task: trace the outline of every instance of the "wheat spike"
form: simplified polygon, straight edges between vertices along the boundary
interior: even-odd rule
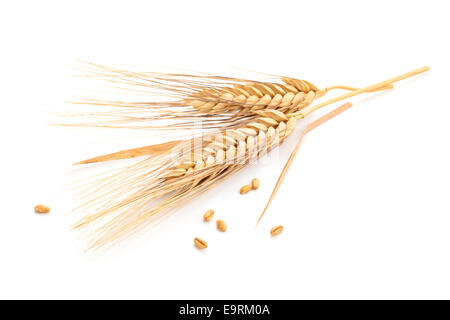
[[[184,100],[186,104],[191,105],[200,112],[214,114],[219,114],[225,112],[249,113],[251,114],[258,110],[269,109],[275,109],[284,112],[292,113],[298,111],[311,104],[314,99],[322,96],[325,92],[319,90],[313,85],[307,81],[289,78],[281,78],[284,84],[263,82],[250,82],[247,84],[234,84],[233,87],[225,87],[213,90],[203,90]]]
[[[173,73],[137,72],[107,67],[89,63],[79,66],[80,70],[87,72],[86,76],[106,81],[118,85],[119,89],[136,94],[145,94],[146,98],[139,101],[121,101],[86,99],[76,100],[72,103],[96,106],[97,110],[75,114],[78,118],[87,119],[87,122],[67,123],[62,125],[71,126],[145,129],[160,131],[186,129],[192,129],[199,125],[195,122],[201,117],[202,123],[202,129],[216,129],[222,126],[237,125],[244,123],[255,115],[256,111],[268,108],[290,113],[298,112],[326,93],[331,88],[320,90],[308,81],[285,77],[276,77],[279,83],[210,75]],[[114,107],[106,111],[102,111],[100,107]],[[161,100],[161,95],[167,99]]]
[[[61,124],[67,126],[123,128],[157,130],[159,134],[168,131],[197,129],[199,118],[202,122],[202,129],[209,129],[214,130],[233,125],[242,125],[247,121],[258,116],[257,111],[268,109],[272,109],[287,113],[298,113],[331,90],[338,89],[354,91],[359,89],[347,86],[333,86],[319,89],[309,81],[280,76],[274,76],[278,82],[259,81],[210,75],[148,72],[137,72],[107,67],[89,63],[83,65],[78,68],[87,73],[87,77],[103,80],[118,86],[118,89],[134,94],[146,95],[144,100],[122,101],[87,99],[76,100],[72,103],[94,106],[98,108],[91,112],[74,113],[78,118],[85,119],[85,122],[69,123]],[[382,90],[393,87],[390,84],[376,90]],[[109,107],[108,111],[102,111],[102,107]],[[168,100],[160,100],[161,95]]]

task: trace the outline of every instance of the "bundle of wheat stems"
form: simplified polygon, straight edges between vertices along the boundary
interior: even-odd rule
[[[76,210],[91,211],[74,225],[74,229],[83,229],[88,238],[90,248],[110,246],[168,215],[187,201],[196,197],[280,145],[294,130],[298,121],[321,107],[361,94],[392,88],[393,83],[429,70],[424,67],[370,86],[359,88],[344,86],[332,86],[320,90],[308,81],[279,76],[275,82],[267,82],[199,74],[172,74],[152,72],[135,72],[89,64],[85,68],[93,75],[109,82],[116,83],[122,88],[147,95],[146,100],[129,102],[89,100],[76,102],[89,105],[117,107],[116,111],[84,113],[78,115],[88,117],[96,117],[96,121],[69,124],[73,126],[85,126],[155,130],[159,132],[175,130],[183,132],[197,129],[200,120],[203,130],[189,137],[140,148],[126,150],[85,160],[76,164],[82,164],[144,156],[141,160],[97,179],[82,192],[83,202]],[[300,145],[302,137],[313,128],[348,108],[351,104],[347,103],[307,125],[283,170],[259,221],[275,195]],[[314,101],[334,89],[348,90],[344,94],[311,106]],[[146,101],[155,96],[164,96],[166,100],[157,99]]]

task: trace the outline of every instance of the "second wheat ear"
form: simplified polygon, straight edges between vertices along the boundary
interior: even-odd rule
[[[180,133],[181,138],[160,144],[121,151],[81,161],[77,164],[95,163],[103,161],[145,156],[142,160],[96,179],[80,192],[82,202],[76,211],[88,212],[73,228],[85,231],[91,248],[99,248],[106,245],[110,246],[160,220],[184,204],[282,144],[295,129],[297,122],[316,110],[328,105],[359,94],[392,88],[392,83],[428,71],[427,66],[364,88],[357,88],[346,86],[335,86],[319,89],[308,81],[279,76],[277,82],[270,82],[206,75],[172,74],[152,72],[136,72],[88,64],[87,69],[94,75],[112,83],[119,84],[123,89],[144,93],[146,98],[141,101],[111,101],[85,100],[76,102],[97,107],[110,106],[111,110],[78,114],[82,118],[96,120],[65,125],[91,127],[127,128]],[[314,100],[324,96],[329,90],[347,90],[347,93],[309,107]],[[330,113],[328,117],[347,109],[348,104]],[[197,129],[200,120],[204,130],[199,133]],[[189,132],[196,132],[192,137],[185,137]],[[292,161],[291,157],[282,177]],[[161,95],[166,96],[168,100],[161,100]]]

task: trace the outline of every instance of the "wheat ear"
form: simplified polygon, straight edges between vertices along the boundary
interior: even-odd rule
[[[194,139],[181,142],[177,147],[170,150],[175,156],[169,156],[169,152],[164,155],[159,154],[152,157],[150,162],[147,158],[139,163],[97,182],[97,187],[88,194],[89,198],[80,209],[86,210],[94,209],[94,213],[88,215],[78,222],[74,227],[78,229],[95,225],[100,221],[108,220],[108,215],[113,217],[102,226],[91,229],[92,241],[90,245],[94,248],[107,244],[126,237],[139,230],[145,225],[160,218],[162,214],[180,206],[181,204],[213,186],[219,181],[240,170],[253,160],[260,157],[282,143],[294,131],[296,121],[294,117],[288,118],[281,112],[274,110],[260,111],[262,116],[242,127],[221,132],[210,139],[205,138],[207,143],[191,150],[187,156],[183,150],[193,145]],[[156,159],[160,159],[155,166]]]
[[[74,104],[90,105],[97,107],[94,111],[70,114],[86,120],[82,122],[58,124],[68,126],[122,128],[156,130],[160,133],[164,131],[171,131],[183,129],[196,129],[198,119],[202,119],[202,129],[216,129],[233,125],[239,125],[256,116],[257,110],[272,109],[287,113],[293,113],[298,112],[308,106],[316,99],[321,97],[331,90],[339,89],[354,91],[358,89],[350,86],[331,86],[320,90],[309,81],[280,76],[276,77],[278,82],[259,81],[210,75],[174,73],[137,72],[88,63],[79,66],[80,71],[86,72],[86,77],[100,79],[116,86],[120,89],[133,94],[144,94],[146,99],[128,101],[81,99],[73,101]],[[388,86],[376,90],[384,90],[392,87]],[[102,111],[102,107],[109,107],[108,111]],[[165,96],[167,100],[160,100],[161,96]]]

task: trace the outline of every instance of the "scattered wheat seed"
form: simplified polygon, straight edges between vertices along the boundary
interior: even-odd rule
[[[35,213],[45,214],[50,212],[50,208],[48,206],[41,204],[38,205],[34,207]]]
[[[250,185],[246,185],[240,188],[240,194],[245,194],[249,192],[252,188],[252,186]]]
[[[217,220],[216,225],[217,229],[222,232],[225,232],[227,229],[227,225],[226,225],[225,221],[221,220]]]
[[[271,236],[275,236],[279,235],[283,230],[285,228],[281,225],[273,227],[270,231],[271,235]]]
[[[208,222],[212,220],[214,216],[214,210],[210,209],[208,211],[207,210],[203,216],[203,220],[206,222]]]
[[[203,250],[203,249],[207,248],[208,245],[207,244],[204,240],[198,238],[194,238],[194,245],[199,249]]]
[[[251,185],[253,190],[257,190],[259,188],[260,184],[260,183],[259,179],[255,178],[253,179],[252,180]]]

